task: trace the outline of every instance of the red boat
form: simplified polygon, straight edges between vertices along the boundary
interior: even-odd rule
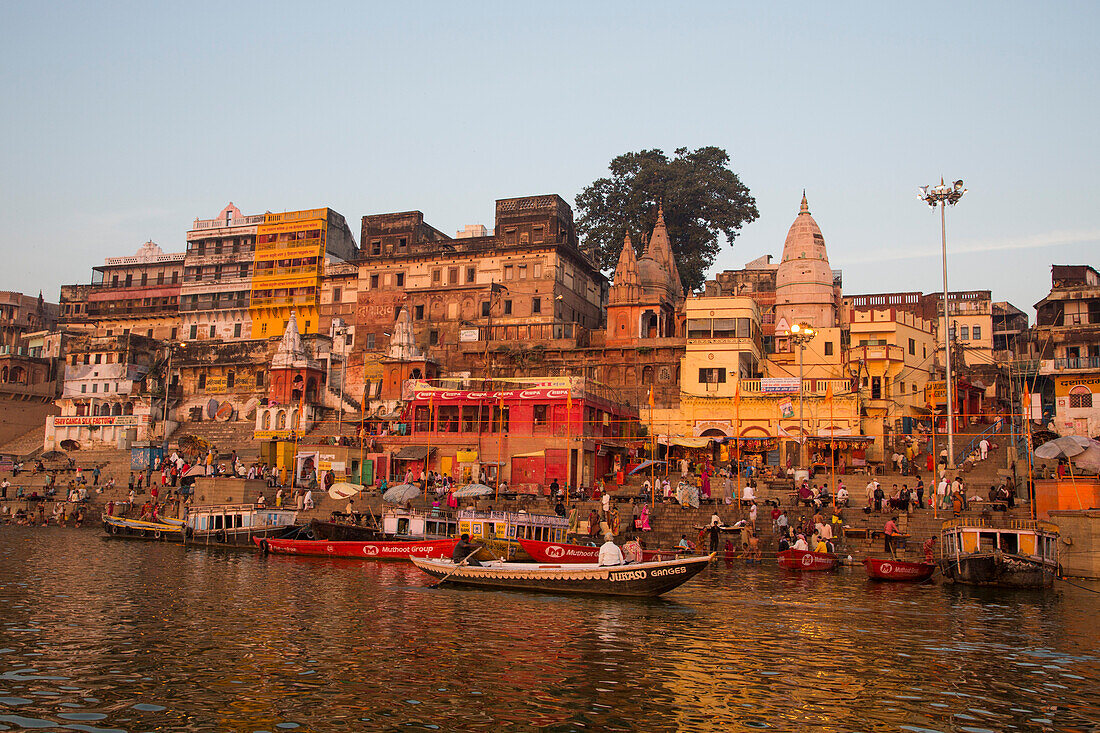
[[[542,563],[573,564],[597,563],[600,546],[581,545],[566,543],[541,541],[516,538],[522,548],[535,562]],[[667,550],[643,550],[643,562],[649,562],[663,560],[674,559],[679,556],[678,552]]]
[[[779,566],[790,570],[813,571],[825,571],[834,569],[837,564],[837,558],[835,554],[789,549],[778,553],[777,559]]]
[[[889,581],[924,581],[931,577],[937,567],[935,563],[921,562],[912,562],[889,559],[866,558],[863,563],[867,573],[871,579]]]
[[[408,559],[412,557],[451,558],[458,539],[420,540],[363,541],[297,540],[264,538],[253,538],[263,552],[283,554],[370,559]]]

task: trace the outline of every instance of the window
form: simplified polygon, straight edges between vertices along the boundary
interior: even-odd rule
[[[459,283],[459,268],[455,267],[450,267],[448,270],[448,284],[455,285]]]
[[[533,241],[536,243],[542,242],[544,238],[544,226],[538,225],[533,228]]]
[[[240,338],[242,331],[242,323],[234,323],[233,338]]]
[[[916,351],[915,348],[916,344],[915,343],[915,339],[910,338],[908,341],[908,351],[910,355],[915,355]]]
[[[264,371],[259,369],[256,373],[256,384],[258,387],[264,385]]]
[[[148,284],[148,273],[143,272],[141,276],[141,285],[144,286]]]
[[[94,359],[93,363],[95,364],[99,364],[101,363],[102,355],[98,353],[94,355]]]
[[[981,340],[981,326],[975,324],[972,328],[972,334],[973,340]]]
[[[204,372],[199,374],[197,387],[201,390],[204,390],[206,386],[206,373]]]
[[[268,328],[267,323],[262,323],[261,326],[261,336],[266,336],[267,334],[267,330]]]
[[[429,331],[429,345],[433,346],[438,345],[439,339],[439,334],[437,330],[433,329]]]
[[[339,287],[334,287],[332,293],[332,302],[337,303],[341,302],[342,296],[342,289]]]
[[[211,339],[216,337],[216,326],[212,324],[209,328],[209,338],[212,338]]]
[[[81,391],[82,393],[86,393],[87,391],[87,384],[82,384],[81,387]]]
[[[969,327],[965,325],[960,327],[960,339],[966,341],[964,340],[969,340]]]
[[[117,287],[119,282],[119,278],[117,274],[116,274],[112,276],[112,281],[111,283],[113,287]]]
[[[407,249],[407,237],[399,237],[397,248],[399,252],[405,252]]]
[[[512,301],[510,300],[503,301],[504,311],[504,315],[512,315]]]
[[[1092,394],[1088,387],[1081,385],[1072,388],[1069,397],[1069,408],[1091,408],[1093,405]]]
[[[130,287],[132,284],[133,278],[132,274],[128,273],[125,277],[125,287]]]
[[[376,336],[373,332],[366,335],[366,347],[369,351],[375,349],[375,342]]]
[[[373,240],[371,243],[371,255],[381,255],[381,240]]]
[[[161,271],[158,273],[157,280],[157,284],[160,285],[164,284],[164,273],[165,272]]]
[[[152,338],[153,336],[153,329],[148,329],[147,332],[147,337]]]
[[[414,316],[415,320],[423,320],[424,316],[424,305],[416,305],[414,308]]]
[[[466,267],[466,283],[471,284],[475,282],[476,272],[475,267]]]
[[[514,267],[511,265],[506,265],[504,268],[504,280],[512,280],[514,277]]]
[[[726,372],[725,368],[699,368],[699,384],[717,384],[726,382]]]
[[[532,305],[531,310],[532,314],[541,314],[541,297],[534,297],[532,300]]]
[[[397,287],[404,287],[405,281],[405,275],[402,271],[395,274],[395,283]]]
[[[481,306],[481,316],[486,317],[490,315],[490,301],[482,301]]]
[[[189,332],[189,338],[193,340],[197,338],[197,325],[191,325]]]
[[[232,389],[235,384],[235,372],[231,370],[227,372],[226,379],[226,385],[227,389]]]
[[[175,341],[177,338],[177,328],[173,327],[170,332],[170,340]],[[108,332],[107,336],[111,336],[110,332]]]
[[[533,420],[535,426],[547,425],[547,414],[548,406],[543,404],[539,404],[533,406]]]
[[[527,265],[521,265],[517,267],[518,273],[518,279],[527,279]]]
[[[432,281],[433,285],[439,285],[442,281],[442,269],[432,269]]]
[[[542,266],[541,262],[535,262],[533,265],[533,278],[538,279],[542,279]]]
[[[377,289],[379,285],[379,274],[372,274],[370,277],[370,289]]]
[[[824,342],[824,355],[828,356],[832,356],[834,352],[834,343],[830,341]]]

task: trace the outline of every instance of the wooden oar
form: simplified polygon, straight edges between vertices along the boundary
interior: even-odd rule
[[[467,561],[477,553],[480,547],[469,554],[449,573],[437,582],[428,586],[431,588],[436,588],[456,573],[462,566],[466,565]]]

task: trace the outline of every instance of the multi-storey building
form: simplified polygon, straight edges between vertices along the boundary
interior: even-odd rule
[[[912,421],[928,416],[925,407],[925,390],[933,375],[934,347],[935,342],[931,324],[921,316],[902,310],[886,308],[853,310],[849,313],[850,345],[845,357],[848,369],[859,386],[864,412],[863,426],[865,434],[884,437],[912,433]]]
[[[1037,391],[1042,392],[1044,404],[1053,404],[1054,427],[1058,433],[1097,437],[1100,433],[1100,274],[1093,267],[1085,265],[1053,265],[1052,270],[1052,287],[1050,293],[1035,305],[1037,318],[1030,338],[1042,359],[1039,371],[1042,383]]]
[[[330,208],[315,209],[264,215],[263,222],[257,226],[254,265],[250,295],[250,316],[253,338],[281,337],[292,312],[296,313],[300,333],[318,333],[320,326],[320,309],[321,275],[325,258],[349,261],[354,260],[358,252],[354,238],[343,216]]]
[[[132,333],[159,339],[175,339],[179,337],[179,296],[185,253],[165,253],[152,241],[145,243],[134,256],[107,258],[103,265],[94,267],[91,286],[63,286],[60,325],[65,329],[86,330],[105,337]]]
[[[223,339],[248,339],[252,337],[251,319],[249,310],[254,252],[258,227],[264,220],[264,215],[245,215],[231,202],[215,218],[204,220],[196,219],[187,234],[187,248],[179,303],[181,338],[191,340],[214,338]]]
[[[62,415],[47,418],[45,444],[47,449],[57,448],[63,439],[74,439],[82,444],[97,443],[116,446],[149,439],[152,422],[157,415],[154,409],[154,396],[146,386],[146,379],[157,360],[161,342],[132,332],[108,336],[83,335],[68,339],[64,359],[64,382],[61,396],[56,402]]]
[[[0,351],[6,346],[9,352],[18,353],[19,349],[25,348],[24,337],[29,333],[53,329],[58,319],[58,305],[46,302],[40,292],[37,298],[17,292],[7,291],[0,291]]]

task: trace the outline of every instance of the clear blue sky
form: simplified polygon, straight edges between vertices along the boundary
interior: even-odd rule
[[[503,3],[8,3],[0,4],[0,245],[5,259],[0,288],[57,295],[60,283],[85,282],[104,257],[132,254],[147,238],[180,252],[192,219],[213,217],[230,199],[248,213],[331,206],[347,217],[358,237],[359,218],[368,213],[420,208],[432,224],[449,233],[470,222],[491,225],[495,198],[556,191],[569,201],[620,152],[719,145],[757,199],[761,216],[720,257],[715,269],[738,266],[764,253],[778,254],[805,187],[835,268],[844,269],[846,293],[940,289],[939,220],[916,196],[917,185],[962,177],[970,191],[948,220],[952,289],[985,288],[1027,310],[1049,290],[1050,263],[1100,265],[1099,173],[1098,3]]]

